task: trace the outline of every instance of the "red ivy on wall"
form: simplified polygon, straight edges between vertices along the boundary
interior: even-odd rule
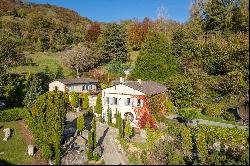
[[[148,96],[140,95],[131,95],[131,98],[134,98],[138,100],[139,99],[143,100],[143,107],[140,107],[132,106],[133,110],[134,109],[136,116],[136,117],[138,121],[138,127],[143,128],[145,128],[147,123],[149,123],[151,128],[157,128],[157,126],[156,122],[153,117],[151,113],[150,112],[149,100],[150,100]]]

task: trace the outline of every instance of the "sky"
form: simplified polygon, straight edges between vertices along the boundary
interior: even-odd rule
[[[121,20],[128,19],[137,19],[141,20],[145,17],[148,17],[154,20],[157,18],[157,11],[162,5],[165,9],[165,13],[166,18],[171,19],[183,23],[187,21],[189,16],[189,9],[191,4],[191,0],[29,0],[29,2],[39,3],[46,4],[46,3],[74,10],[82,16],[87,17],[94,21],[107,22],[117,22]]]

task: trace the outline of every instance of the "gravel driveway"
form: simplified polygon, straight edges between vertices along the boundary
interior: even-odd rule
[[[128,163],[126,158],[119,150],[117,142],[115,142],[115,139],[118,135],[118,131],[116,128],[110,127],[108,125],[97,122],[97,145],[101,145],[104,147],[103,156],[105,163],[105,165],[127,165]]]

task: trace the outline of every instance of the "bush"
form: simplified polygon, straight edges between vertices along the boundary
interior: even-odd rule
[[[222,118],[229,121],[234,121],[235,119],[235,118],[234,114],[230,113],[226,111],[224,111],[221,115]]]
[[[7,122],[14,121],[25,118],[26,117],[26,113],[28,110],[24,108],[13,108],[11,109],[1,110],[0,113],[0,122]]]
[[[221,104],[208,104],[203,111],[204,114],[212,117],[220,117],[222,111],[223,105]]]
[[[141,154],[140,158],[143,164],[146,165],[148,164],[147,157],[147,152],[144,150]]]
[[[174,112],[175,108],[174,104],[170,101],[167,101],[166,104],[167,112]]]
[[[93,156],[93,158],[92,159],[96,161],[98,161],[102,158],[101,157],[98,153],[94,153]]]

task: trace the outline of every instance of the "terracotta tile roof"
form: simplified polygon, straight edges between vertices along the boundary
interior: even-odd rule
[[[167,87],[162,84],[152,81],[141,81],[141,83],[140,83],[137,81],[126,81],[123,83],[121,83],[129,87],[144,93],[148,95],[153,95],[168,91]],[[122,84],[118,81],[114,81],[113,80],[112,85],[115,85]]]
[[[98,81],[94,79],[88,78],[76,78],[74,79],[57,79],[54,81],[58,81],[66,85],[73,84],[89,83],[97,83]]]

